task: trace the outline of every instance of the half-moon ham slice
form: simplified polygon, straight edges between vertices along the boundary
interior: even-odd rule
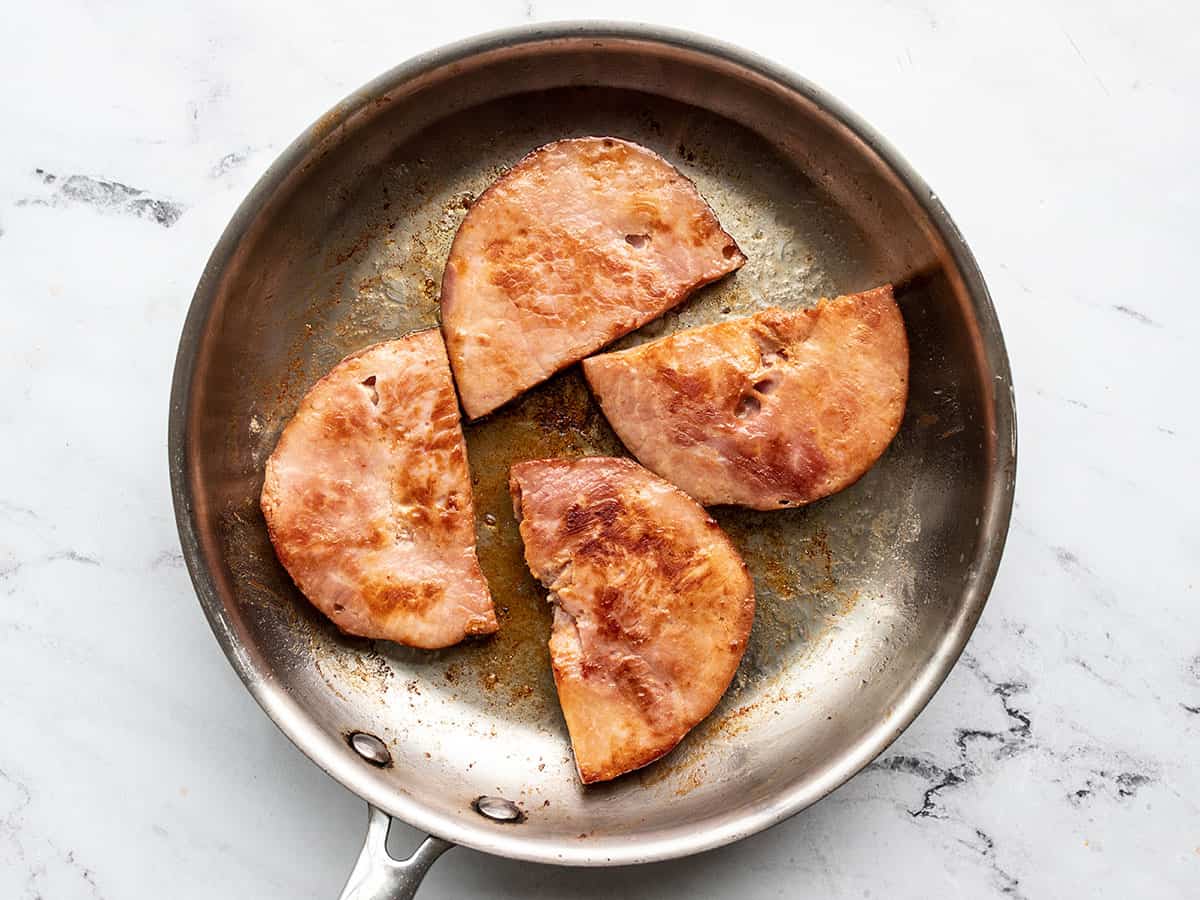
[[[345,633],[427,648],[447,647],[466,637],[498,630],[489,590],[476,559],[472,489],[458,409],[441,335],[434,328],[364,349],[341,361],[307,393],[267,463],[261,504],[277,555],[302,592]]]
[[[565,367],[662,314],[698,288],[739,268],[746,259],[692,184],[660,156],[638,145],[614,138],[590,137],[554,142],[528,154],[475,201],[455,237],[444,272],[441,293],[442,326],[463,406],[469,418],[482,416]]]
[[[521,463],[511,467],[510,486],[530,571],[549,588],[555,614],[549,646],[557,690],[583,783],[608,780],[661,758],[713,709],[727,687],[746,648],[754,613],[753,584],[742,560],[723,530],[691,498],[630,460],[596,457],[573,460],[549,459]]]
[[[822,301],[816,308],[794,312],[771,308],[753,316],[687,330],[628,350],[595,356],[584,362],[584,372],[610,424],[629,450],[647,467],[679,486],[703,504],[737,504],[762,510],[809,503],[851,485],[878,460],[899,429],[907,400],[908,348],[903,321],[889,285],[866,292]]]

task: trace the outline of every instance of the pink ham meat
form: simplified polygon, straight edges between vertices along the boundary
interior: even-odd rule
[[[472,489],[458,409],[442,339],[435,328],[367,348],[344,359],[307,393],[267,463],[261,504],[277,555],[303,593],[344,632],[428,649],[456,644],[466,636],[491,633],[498,627],[489,590],[476,559]]]
[[[897,432],[904,413],[908,380],[908,346],[903,321],[889,285],[863,293],[822,302],[814,309],[794,311],[771,308],[754,316],[691,329],[621,352],[597,355],[583,362],[585,375],[611,425],[629,450],[647,467],[679,486],[703,504],[737,504],[764,510],[805,504],[841,490],[862,476],[880,457]]]
[[[590,137],[556,142],[531,152],[478,198],[459,228],[444,271],[441,297],[442,327],[463,406],[469,418],[481,417],[569,365],[662,314],[698,288],[739,268],[746,259],[692,184],[661,157],[636,144],[614,138]]]
[[[549,590],[555,613],[549,647],[556,686],[582,782],[609,780],[661,758],[713,709],[725,691],[746,649],[755,608],[752,579],[731,541],[702,508],[682,492],[628,459],[594,457],[573,460],[547,459],[519,463],[511,468],[510,487],[530,570]]]

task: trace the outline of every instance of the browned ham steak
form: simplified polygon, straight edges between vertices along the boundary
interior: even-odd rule
[[[493,633],[498,627],[489,591],[476,559],[472,491],[458,409],[441,335],[435,328],[365,349],[344,359],[305,395],[267,464],[261,504],[277,555],[303,593],[344,632],[426,648],[446,647],[469,635]]]
[[[482,416],[565,367],[662,314],[698,288],[739,268],[746,259],[692,184],[661,157],[639,145],[608,137],[588,137],[551,143],[527,155],[477,199],[459,228],[444,271],[441,299],[443,329],[462,404],[469,418]]]
[[[581,780],[586,783],[607,780],[648,764],[667,753],[712,710],[728,686],[746,647],[754,612],[753,584],[744,564],[725,533],[691,498],[630,460],[598,457],[573,460],[551,459],[519,463],[511,469],[510,486],[530,569],[548,588],[555,612],[549,648],[555,680]]]
[[[889,285],[866,292],[822,302],[815,308],[796,312],[772,308],[756,315],[692,329],[624,351],[595,356],[584,361],[584,372],[607,418],[626,446],[644,465],[683,489],[703,504],[737,504],[760,509],[805,504],[841,490],[861,477],[880,457],[899,429],[907,398],[908,348],[904,325]]]

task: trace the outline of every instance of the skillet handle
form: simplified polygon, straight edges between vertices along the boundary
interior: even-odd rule
[[[392,819],[381,810],[368,804],[368,827],[362,851],[339,900],[411,900],[415,895],[427,871],[444,852],[456,845],[431,835],[426,837],[409,858],[397,861],[387,852],[386,843]]]

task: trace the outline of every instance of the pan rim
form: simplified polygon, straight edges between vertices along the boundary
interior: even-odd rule
[[[926,183],[887,141],[845,105],[802,77],[754,53],[714,39],[667,27],[600,21],[569,21],[502,29],[455,42],[404,61],[353,92],[301,133],[268,168],[233,214],[204,267],[182,328],[171,387],[168,432],[168,458],[174,511],[183,554],[196,594],[223,652],[263,711],[301,752],[351,792],[414,827],[477,850],[524,861],[585,866],[627,865],[672,859],[723,846],[773,826],[828,796],[880,755],[911,724],[941,686],[969,641],[995,580],[1009,528],[1015,492],[1016,412],[1008,357],[995,308],[978,264],[950,215]],[[973,575],[965,580],[956,620],[900,699],[874,727],[813,776],[720,825],[621,844],[522,838],[517,830],[499,831],[481,820],[478,827],[429,811],[417,796],[382,793],[364,768],[323,752],[330,740],[295,699],[265,677],[235,635],[207,564],[198,532],[186,450],[195,361],[225,269],[259,211],[312,147],[374,98],[427,72],[495,49],[565,39],[629,40],[675,47],[735,64],[805,97],[843,125],[890,169],[935,227],[971,300],[984,356],[997,380],[994,396],[994,460],[980,524],[982,539],[976,558],[962,563]]]

